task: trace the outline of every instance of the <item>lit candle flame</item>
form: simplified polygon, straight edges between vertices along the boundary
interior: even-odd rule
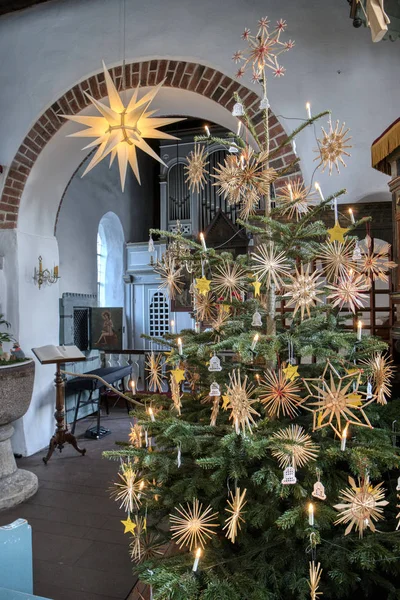
[[[201,243],[204,251],[207,251],[207,247],[205,242],[204,233],[202,232],[201,231],[199,235]]]
[[[353,211],[350,207],[349,210],[349,212],[352,225],[353,224],[355,224],[355,220],[354,216]]]
[[[307,115],[308,119],[311,119],[311,107],[310,102],[308,102],[306,103],[306,107]]]
[[[206,130],[207,137],[210,137],[210,131],[208,126],[206,124],[205,128],[205,132]]]
[[[324,201],[324,197],[319,183],[317,182],[315,182],[314,186],[315,188],[318,192],[320,196],[322,201]]]

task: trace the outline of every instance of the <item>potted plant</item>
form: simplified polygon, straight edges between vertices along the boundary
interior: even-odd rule
[[[0,366],[0,510],[12,507],[27,499],[37,491],[38,485],[38,479],[33,473],[17,468],[11,444],[11,437],[14,431],[12,423],[23,416],[28,410],[32,395],[34,381],[35,365],[33,359],[27,359],[13,336],[9,332],[10,324],[4,319],[4,315],[0,314]],[[13,348],[10,353],[4,352],[3,343],[13,343]]]

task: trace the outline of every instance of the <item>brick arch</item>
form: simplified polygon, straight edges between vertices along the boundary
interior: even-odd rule
[[[0,202],[0,229],[12,229],[17,227],[18,212],[26,181],[41,151],[65,122],[59,114],[77,114],[90,103],[82,92],[86,91],[96,99],[100,99],[106,96],[106,87],[103,72],[99,73],[77,84],[63,95],[43,113],[33,126],[21,144],[12,162],[8,173]],[[256,132],[262,139],[263,133],[262,116],[259,107],[259,95],[222,73],[210,67],[190,62],[157,59],[149,61],[136,62],[125,65],[125,81],[128,89],[138,86],[154,86],[166,77],[165,86],[191,91],[205,96],[231,111],[234,103],[233,92],[238,93],[256,125]],[[271,149],[276,148],[286,137],[285,131],[275,116],[271,113],[270,122],[270,139]],[[276,168],[286,166],[296,158],[290,146],[280,150],[272,165]],[[109,69],[117,86],[121,83],[122,65]],[[301,173],[296,165],[295,172]]]

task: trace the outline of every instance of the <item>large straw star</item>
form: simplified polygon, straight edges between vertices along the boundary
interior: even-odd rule
[[[125,106],[103,61],[103,66],[109,104],[108,106],[84,92],[86,96],[103,116],[81,116],[61,115],[65,118],[88,127],[67,137],[82,137],[97,138],[83,149],[98,147],[83,175],[87,173],[104,158],[111,154],[110,166],[117,155],[122,191],[124,188],[128,162],[140,184],[140,180],[136,150],[138,148],[150,155],[164,165],[163,161],[143,138],[170,139],[178,139],[164,132],[158,131],[158,128],[182,120],[178,118],[150,118],[156,111],[147,111],[150,104],[164,82],[158,84],[138,101],[138,88],[135,89],[129,103]]]

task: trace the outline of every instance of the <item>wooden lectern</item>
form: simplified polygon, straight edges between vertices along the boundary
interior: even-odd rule
[[[33,352],[41,364],[56,364],[56,370],[54,382],[56,389],[56,409],[54,414],[56,422],[56,429],[54,434],[50,440],[47,455],[43,457],[43,461],[46,465],[57,447],[61,453],[66,443],[71,444],[75,450],[83,456],[86,452],[85,448],[79,448],[76,438],[68,429],[65,422],[65,390],[64,379],[61,373],[61,364],[68,362],[76,362],[85,361],[86,358],[76,346],[64,347],[52,347],[48,346],[43,348],[32,348]],[[41,351],[45,349],[54,348],[60,355],[60,357],[44,358],[45,354]]]

